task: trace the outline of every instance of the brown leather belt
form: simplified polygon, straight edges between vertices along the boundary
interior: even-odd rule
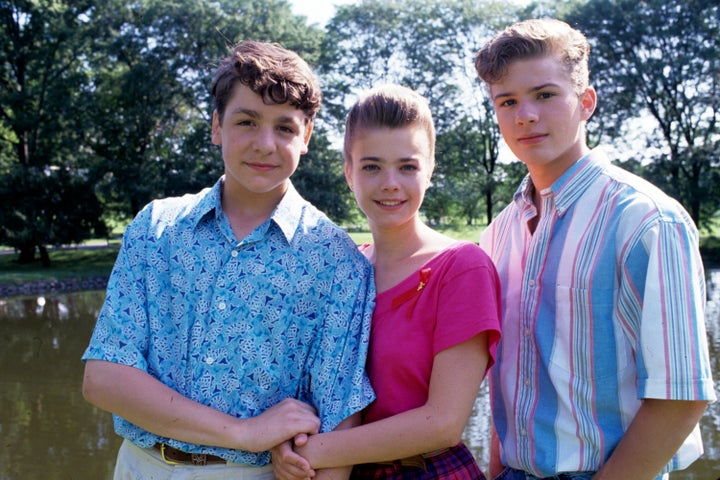
[[[198,466],[203,466],[213,464],[224,464],[228,461],[216,455],[205,454],[189,453],[177,449],[163,443],[158,443],[153,446],[156,450],[160,451],[162,459],[166,464],[173,465],[184,464]]]
[[[427,470],[425,460],[441,454],[447,452],[450,448],[441,449],[426,453],[391,461],[383,462],[375,462],[380,465],[392,465],[398,467],[411,467],[422,468],[423,470]]]

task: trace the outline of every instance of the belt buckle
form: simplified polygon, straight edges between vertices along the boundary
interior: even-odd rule
[[[165,447],[166,447],[165,443],[161,443],[160,446],[161,457],[164,462],[169,465],[179,465],[182,463],[169,460],[166,456],[165,451]]]
[[[207,454],[190,453],[190,463],[194,466],[207,466]],[[167,445],[161,442],[160,447],[161,457],[164,462],[169,465],[181,465],[189,463],[187,462],[180,462],[168,459],[165,450]]]

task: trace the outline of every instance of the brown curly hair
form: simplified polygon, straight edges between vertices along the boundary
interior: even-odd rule
[[[252,91],[261,96],[267,105],[287,103],[303,111],[308,121],[312,121],[320,107],[322,98],[319,82],[309,66],[299,55],[275,43],[252,41],[244,41],[235,45],[214,73],[211,92],[215,102],[215,108],[221,121],[235,85],[239,82],[249,87]]]

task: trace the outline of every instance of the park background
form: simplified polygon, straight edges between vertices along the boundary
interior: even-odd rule
[[[295,13],[286,0],[72,0],[0,1],[0,214],[0,244],[16,250],[18,263],[49,262],[49,247],[117,237],[130,219],[151,199],[192,192],[213,184],[223,170],[219,148],[210,144],[211,97],[209,92],[210,74],[230,43],[247,38],[276,41],[304,56],[320,76],[325,99],[309,149],[292,180],[300,192],[350,231],[364,225],[343,177],[339,143],[348,106],[360,92],[378,83],[397,82],[418,90],[429,99],[437,125],[437,169],[422,211],[427,220],[437,227],[485,225],[511,197],[526,169],[509,154],[501,139],[486,92],[474,74],[473,55],[497,30],[519,19],[540,16],[560,17],[585,32],[592,46],[591,81],[598,91],[599,107],[588,126],[590,145],[604,144],[618,163],[658,185],[684,205],[706,237],[717,232],[720,190],[720,8],[714,0],[619,0],[511,2],[455,0],[370,0],[337,4],[332,17],[323,26]]]
[[[151,199],[197,191],[214,183],[223,171],[219,149],[210,143],[210,75],[229,44],[244,39],[273,40],[301,54],[319,74],[325,99],[309,149],[292,180],[300,192],[350,232],[358,244],[371,238],[343,177],[340,147],[345,113],[358,93],[378,83],[397,82],[416,89],[429,99],[438,129],[437,169],[422,212],[427,221],[453,236],[476,241],[480,232],[510,199],[526,170],[504,147],[484,87],[475,79],[473,55],[496,31],[520,19],[542,16],[561,18],[585,32],[591,44],[591,81],[598,91],[599,107],[588,126],[590,145],[603,144],[620,165],[652,181],[684,205],[699,227],[709,289],[708,331],[715,373],[720,355],[720,67],[720,7],[717,0],[592,0],[588,1],[346,0],[335,3],[304,0],[0,0],[0,254],[0,348],[0,479],[102,479],[112,464],[117,443],[108,414],[93,409],[81,399],[79,355],[87,342],[123,230],[132,217]],[[689,471],[673,478],[711,480],[720,477],[720,411],[714,404],[703,421],[707,455]],[[484,460],[483,426],[468,425],[471,439],[481,464]],[[475,423],[487,418],[486,403],[479,399]]]

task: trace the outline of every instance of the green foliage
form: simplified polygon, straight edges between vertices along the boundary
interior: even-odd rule
[[[592,44],[591,68],[599,99],[598,122],[592,125],[595,137],[624,138],[632,141],[633,158],[646,165],[645,176],[683,203],[697,224],[705,226],[720,206],[720,194],[718,170],[720,166],[720,97],[718,93],[720,86],[720,5],[716,2],[693,0],[682,2],[663,0],[636,1],[632,0],[594,0],[579,7],[567,17],[570,22],[585,32]],[[641,116],[647,118],[641,137],[627,127],[634,123],[627,120]]]
[[[327,136],[320,131],[315,130],[309,145],[309,152],[302,157],[297,170],[292,178],[293,184],[304,198],[320,208],[332,219],[338,223],[348,220],[351,216],[352,206],[355,202],[345,180],[343,169],[343,161],[341,153],[330,148]]]
[[[52,170],[40,171],[32,167],[28,168],[16,165],[11,171],[3,176],[5,181],[0,185],[0,204],[14,206],[0,210],[0,244],[14,247],[20,250],[29,249],[33,256],[35,248],[50,245],[75,244],[89,238],[104,238],[107,234],[106,226],[101,220],[102,210],[97,198],[85,179],[67,170]],[[20,256],[22,261],[32,261],[32,257]]]
[[[438,133],[437,164],[432,187],[427,194],[422,212],[434,223],[442,223],[459,215],[468,225],[483,217],[492,218],[494,186],[500,138],[491,106],[487,101],[484,88],[477,82],[473,64],[474,53],[491,34],[514,18],[512,9],[504,2],[478,2],[462,0],[398,0],[392,1],[366,0],[355,4],[338,6],[337,13],[328,26],[322,62],[329,113],[338,129],[342,128],[348,104],[353,102],[358,92],[380,83],[394,82],[413,88],[426,97],[432,109]],[[480,207],[484,202],[486,206],[485,215],[481,214]]]
[[[48,262],[45,245],[74,241],[104,233],[98,203],[93,193],[91,180],[87,175],[86,153],[83,148],[84,114],[81,103],[89,81],[86,61],[90,46],[83,21],[89,9],[89,2],[78,1],[71,4],[47,0],[16,2],[0,1],[0,34],[4,40],[0,45],[0,117],[2,186],[0,190],[0,201],[5,206],[0,214],[0,242],[19,248],[21,261],[34,261],[36,248],[40,251],[43,261]]]
[[[360,91],[378,83],[395,82],[412,87],[429,99],[438,130],[436,171],[422,213],[433,225],[477,225],[491,219],[510,199],[526,171],[522,164],[500,162],[501,140],[484,87],[476,79],[472,61],[475,53],[497,30],[523,17],[552,15],[561,17],[585,31],[593,46],[591,71],[601,104],[590,124],[590,143],[609,143],[632,152],[620,160],[679,199],[702,227],[708,227],[720,208],[720,117],[719,74],[720,22],[717,2],[660,0],[535,1],[524,7],[509,6],[507,2],[484,0],[368,0],[340,5],[325,30],[307,24],[306,19],[293,15],[287,0],[134,0],[46,0],[20,1],[0,0],[0,200],[0,242],[20,249],[22,259],[30,260],[47,246],[106,235],[102,218],[124,223],[152,198],[195,192],[214,183],[224,170],[219,149],[210,142],[211,97],[208,90],[214,66],[226,54],[228,45],[243,39],[273,40],[300,53],[320,73],[325,97],[310,147],[293,179],[299,191],[338,222],[363,223],[344,180],[338,144],[348,106]]]

